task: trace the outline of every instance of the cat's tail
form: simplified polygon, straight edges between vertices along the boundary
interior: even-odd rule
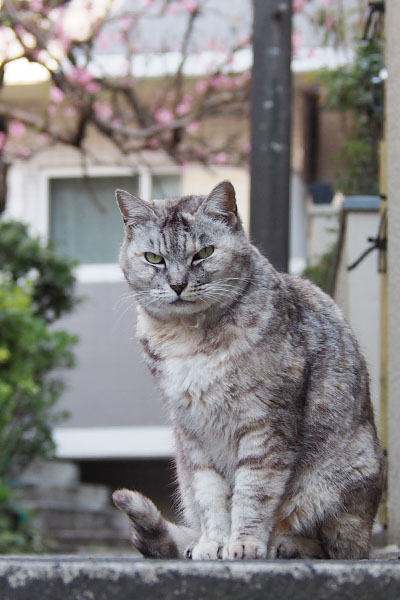
[[[194,543],[198,537],[194,531],[186,527],[175,525],[163,517],[152,501],[138,492],[125,489],[115,490],[112,497],[115,505],[127,514],[131,522],[132,528],[132,544],[147,558],[153,558],[166,559],[183,557],[186,548]]]

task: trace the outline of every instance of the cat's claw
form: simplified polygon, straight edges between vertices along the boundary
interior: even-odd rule
[[[267,549],[266,545],[258,541],[238,541],[226,544],[223,549],[222,558],[226,560],[249,559],[262,559],[267,557]]]
[[[194,560],[203,560],[216,559],[221,558],[221,552],[222,546],[218,542],[212,541],[207,542],[200,542],[194,546],[191,552],[191,558]]]

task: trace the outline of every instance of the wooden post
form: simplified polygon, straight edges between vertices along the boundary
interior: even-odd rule
[[[254,0],[253,53],[251,139],[252,144],[251,163],[251,201],[250,232],[252,240],[279,271],[288,270],[289,236],[290,151],[291,101],[291,0]]]

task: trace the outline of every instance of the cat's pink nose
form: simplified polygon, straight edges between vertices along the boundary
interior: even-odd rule
[[[180,296],[180,295],[186,286],[186,284],[172,285],[170,283],[170,287],[175,291],[178,296]]]

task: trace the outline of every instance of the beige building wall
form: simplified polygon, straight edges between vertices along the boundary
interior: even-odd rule
[[[185,166],[182,172],[182,194],[205,194],[211,191],[218,182],[224,180],[230,180],[235,187],[238,209],[244,225],[247,231],[249,230],[249,174],[248,169],[244,168],[228,166],[213,167],[206,167],[196,164]]]
[[[388,79],[387,84],[387,126],[388,160],[388,195],[389,217],[388,246],[389,316],[389,396],[388,429],[389,434],[388,455],[389,464],[388,479],[388,515],[389,541],[400,544],[400,100],[400,1],[390,0],[386,4],[387,52]]]

